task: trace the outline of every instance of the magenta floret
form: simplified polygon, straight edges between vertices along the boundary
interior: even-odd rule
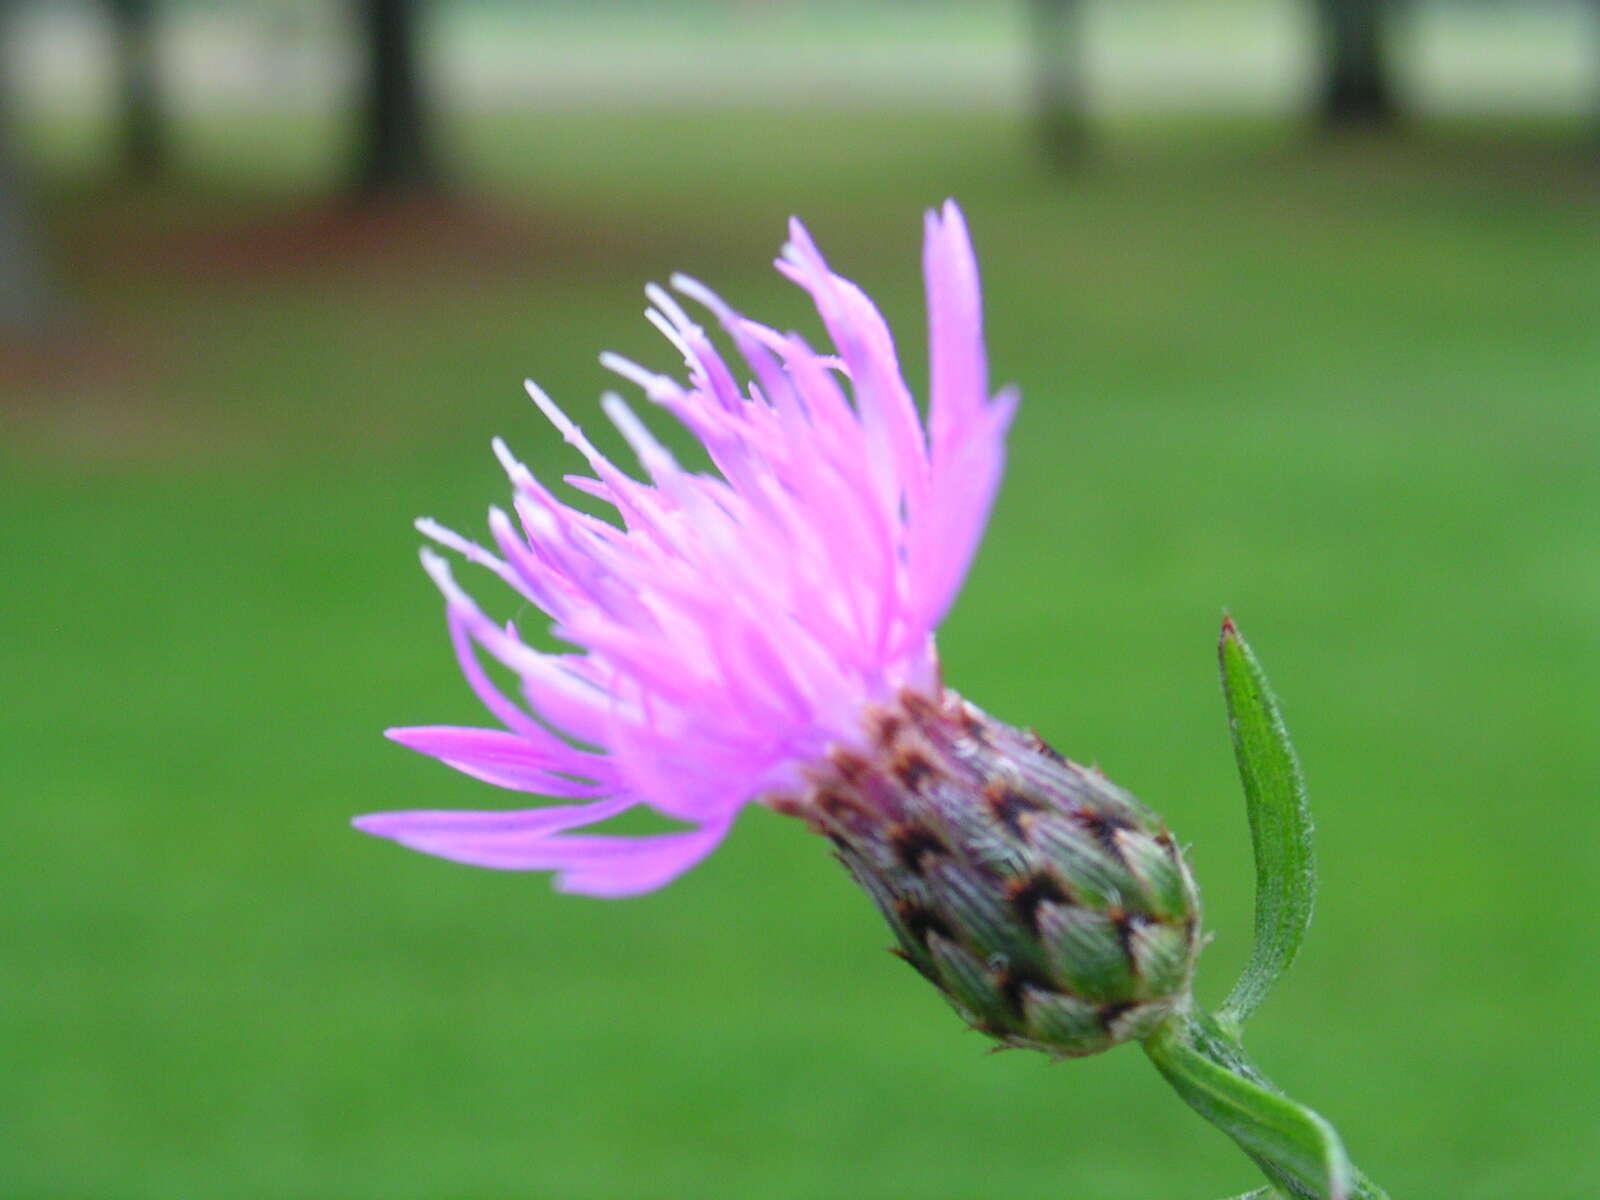
[[[675,276],[674,289],[710,313],[739,354],[732,365],[669,292],[651,286],[649,318],[685,357],[687,385],[610,354],[601,360],[681,422],[704,445],[717,473],[685,470],[619,396],[606,396],[603,409],[637,456],[648,481],[634,480],[597,451],[573,422],[532,382],[528,393],[594,472],[567,482],[616,509],[618,525],[566,505],[497,441],[495,449],[513,484],[512,511],[490,510],[491,550],[426,520],[418,528],[435,543],[490,571],[545,615],[572,653],[541,652],[486,615],[436,552],[423,551],[424,565],[446,598],[448,627],[467,680],[503,729],[416,727],[389,730],[391,738],[490,784],[576,803],[507,812],[400,812],[358,817],[357,828],[442,857],[493,868],[555,871],[561,889],[611,897],[659,888],[715,849],[743,804],[800,787],[803,769],[864,741],[863,712],[905,691],[940,688],[933,635],[965,576],[998,486],[1015,395],[988,393],[977,267],[961,213],[952,202],[927,216],[924,258],[931,345],[931,384],[926,423],[903,378],[887,323],[860,288],[832,272],[798,220],[776,266],[813,297],[834,352],[743,318],[698,282]],[[694,827],[686,831],[634,837],[572,832],[642,804]],[[508,696],[485,670],[480,652],[510,671],[522,694]]]

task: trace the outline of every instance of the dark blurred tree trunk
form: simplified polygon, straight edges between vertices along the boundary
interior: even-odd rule
[[[1393,4],[1390,0],[1315,0],[1321,43],[1322,74],[1319,114],[1325,126],[1337,129],[1362,128],[1385,128],[1394,125],[1399,114],[1391,77],[1387,44]]]
[[[360,32],[367,60],[355,180],[358,192],[368,196],[386,196],[431,190],[437,182],[419,63],[419,0],[356,0],[360,23]]]
[[[165,111],[162,101],[155,0],[106,0],[114,27],[118,102],[118,151],[123,169],[136,178],[151,179],[164,173],[171,159]]]
[[[1082,6],[1080,0],[1029,0],[1035,95],[1039,135],[1044,152],[1054,163],[1064,165],[1079,160],[1087,143],[1083,68]]]
[[[9,81],[0,73],[0,335],[36,334],[45,330],[60,313],[60,304],[48,273],[38,231],[25,193],[22,168],[11,119]],[[0,46],[4,45],[9,29],[10,0],[0,0]],[[0,53],[0,67],[6,58]]]

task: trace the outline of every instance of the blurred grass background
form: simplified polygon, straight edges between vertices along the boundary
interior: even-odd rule
[[[1600,1052],[1595,1035],[1600,656],[1599,168],[1576,116],[1435,125],[1390,139],[1314,141],[1277,116],[1110,115],[1093,162],[1065,177],[1044,170],[1006,107],[751,108],[711,104],[456,112],[447,132],[471,218],[409,214],[368,253],[311,222],[340,131],[311,113],[220,109],[184,120],[185,175],[161,190],[118,186],[94,168],[94,125],[70,105],[28,124],[49,230],[84,323],[83,352],[47,374],[12,373],[0,403],[0,672],[10,692],[0,736],[7,867],[0,913],[0,1195],[22,1197],[1208,1197],[1245,1189],[1248,1164],[1168,1093],[1136,1049],[1058,1067],[1021,1054],[993,1056],[885,946],[889,934],[818,842],[787,820],[753,810],[713,860],[661,894],[614,905],[552,895],[538,877],[469,871],[356,836],[346,817],[380,807],[481,807],[502,797],[381,740],[386,724],[481,719],[452,661],[408,521],[423,512],[470,530],[505,490],[486,445],[497,432],[547,475],[575,466],[517,387],[530,374],[595,428],[602,347],[673,365],[640,316],[642,282],[684,268],[774,323],[814,328],[798,297],[767,266],[793,211],[888,313],[913,379],[922,378],[919,210],[951,194],[965,205],[983,260],[994,373],[1024,389],[1010,472],[984,551],[940,644],[955,686],[1140,793],[1191,846],[1216,940],[1201,962],[1201,999],[1219,1000],[1249,947],[1251,866],[1212,659],[1220,611],[1232,609],[1278,684],[1311,781],[1325,885],[1308,950],[1252,1029],[1266,1069],[1340,1125],[1359,1163],[1400,1197],[1589,1197],[1600,1191]]]

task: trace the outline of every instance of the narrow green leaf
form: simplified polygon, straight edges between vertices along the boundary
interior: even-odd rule
[[[1276,1187],[1297,1200],[1344,1200],[1357,1196],[1382,1195],[1364,1187],[1352,1193],[1356,1176],[1334,1127],[1314,1111],[1221,1063],[1201,1050],[1182,1021],[1174,1021],[1144,1042],[1145,1050],[1159,1071],[1190,1106],[1233,1139]]]
[[[1252,955],[1244,971],[1217,1015],[1225,1026],[1240,1029],[1294,959],[1311,919],[1315,889],[1312,823],[1303,776],[1276,700],[1260,665],[1230,617],[1224,619],[1219,651],[1223,687],[1237,762],[1245,794],[1256,869],[1255,937]]]

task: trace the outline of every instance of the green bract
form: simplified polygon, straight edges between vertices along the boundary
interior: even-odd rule
[[[795,808],[833,841],[843,862],[878,904],[898,939],[901,955],[940,988],[971,1025],[1007,1044],[1065,1057],[1093,1054],[1123,1041],[1146,1037],[1183,1006],[1200,944],[1198,892],[1180,851],[1159,818],[1097,771],[1066,760],[1034,736],[992,719],[950,692],[933,697],[907,692],[896,707],[870,716],[871,753],[837,752]]]

